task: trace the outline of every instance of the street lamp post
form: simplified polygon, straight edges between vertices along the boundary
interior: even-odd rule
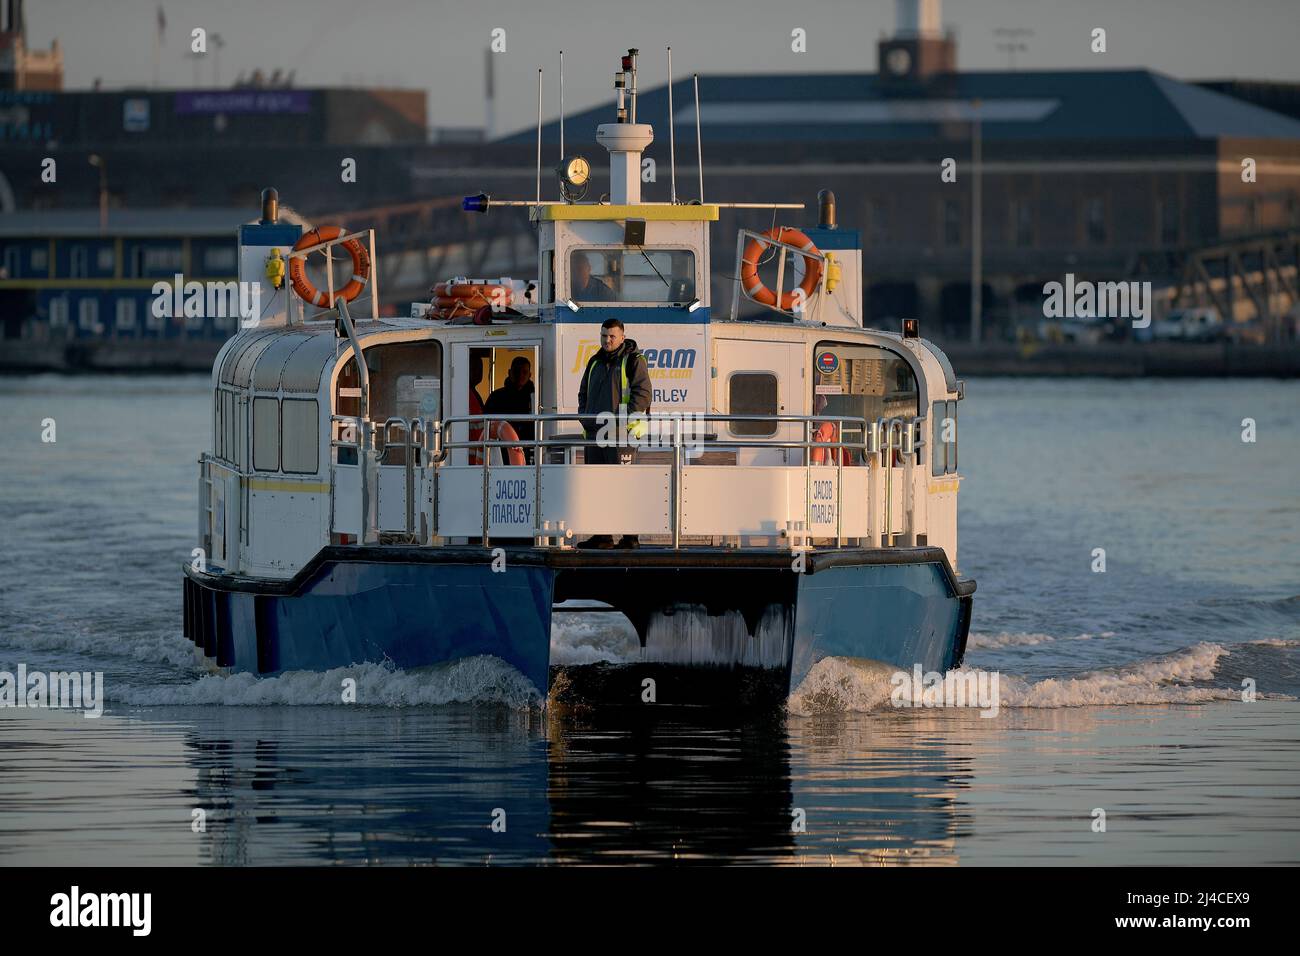
[[[972,101],[972,162],[971,181],[972,185],[971,262],[971,292],[970,307],[972,344],[978,345],[982,336],[982,242],[981,176],[982,146],[981,140],[980,100],[976,99]]]

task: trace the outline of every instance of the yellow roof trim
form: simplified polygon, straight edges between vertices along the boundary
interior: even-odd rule
[[[544,204],[536,208],[534,220],[560,220],[609,221],[633,219],[643,219],[647,221],[717,221],[719,217],[719,206],[706,204],[686,205],[653,205],[647,204],[625,205],[597,204]]]

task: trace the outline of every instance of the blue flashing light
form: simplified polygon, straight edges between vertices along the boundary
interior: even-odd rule
[[[470,212],[486,212],[489,206],[490,198],[487,194],[481,193],[474,196],[467,196],[463,198],[462,205],[463,211]]]

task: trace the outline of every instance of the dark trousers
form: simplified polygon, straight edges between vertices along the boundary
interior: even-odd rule
[[[584,451],[584,462],[591,464],[632,464],[635,457],[635,447],[619,447],[615,446],[605,447],[597,445],[587,445]]]

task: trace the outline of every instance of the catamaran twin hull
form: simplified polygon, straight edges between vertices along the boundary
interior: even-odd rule
[[[767,703],[797,687],[815,663],[825,657],[864,658],[907,670],[944,671],[961,665],[969,627],[975,582],[956,579],[942,548],[848,549],[804,554],[801,571],[788,551],[672,550],[602,553],[511,548],[504,570],[493,570],[493,551],[480,548],[370,548],[331,545],[287,581],[274,582],[187,570],[184,592],[185,634],[220,666],[261,675],[336,668],[364,662],[388,663],[407,670],[479,655],[494,655],[522,672],[539,690],[572,701],[592,688],[593,702],[634,704],[643,701],[646,677],[655,679],[655,703]],[[596,602],[621,612],[636,630],[642,649],[638,660],[596,665],[553,664],[551,632],[554,605],[566,601]],[[672,622],[706,614],[705,640]]]

